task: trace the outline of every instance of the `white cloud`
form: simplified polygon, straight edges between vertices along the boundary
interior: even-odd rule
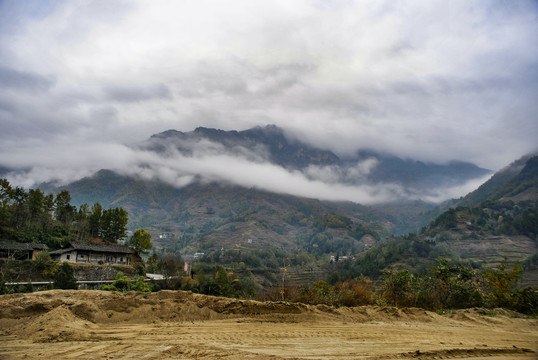
[[[537,9],[535,2],[445,1],[252,1],[227,2],[203,0],[194,2],[156,1],[72,1],[48,3],[7,1],[0,3],[0,21],[5,29],[0,35],[1,70],[0,103],[1,151],[0,166],[12,166],[36,169],[26,183],[46,178],[44,168],[64,172],[67,179],[89,171],[71,171],[73,153],[81,157],[111,149],[111,155],[93,156],[87,166],[98,169],[123,160],[111,160],[123,144],[141,141],[151,135],[170,128],[188,131],[200,126],[242,130],[256,125],[275,124],[302,140],[346,155],[367,148],[425,161],[467,160],[494,170],[535,149],[538,136],[537,104],[538,50],[533,45],[538,32]],[[307,177],[314,187],[316,179],[335,184],[329,169],[311,169]],[[277,179],[300,178],[271,169]],[[357,167],[357,174],[367,173],[368,167]],[[340,187],[332,193],[352,191]]]
[[[452,188],[412,189],[393,183],[384,183],[372,184],[367,181],[366,176],[378,164],[376,159],[366,159],[349,168],[310,166],[304,172],[287,169],[269,162],[263,148],[254,151],[240,147],[226,148],[222,145],[205,140],[194,142],[182,142],[184,153],[169,145],[161,152],[110,143],[99,142],[76,146],[76,140],[64,138],[62,144],[57,140],[53,146],[45,142],[34,143],[2,164],[16,169],[7,175],[9,182],[28,188],[34,187],[44,182],[51,182],[57,185],[64,185],[84,177],[93,175],[96,171],[103,168],[112,170],[120,174],[147,180],[158,180],[180,188],[195,182],[222,182],[249,188],[255,188],[267,191],[323,200],[338,201],[351,201],[363,204],[373,204],[389,202],[397,200],[422,200],[436,202],[463,195],[480,184],[475,182]],[[39,165],[32,165],[36,149],[43,160]],[[63,162],[58,164],[56,158],[62,158]]]

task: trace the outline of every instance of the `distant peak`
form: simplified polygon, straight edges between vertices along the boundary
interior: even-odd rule
[[[266,125],[264,129],[266,132],[276,134],[282,134],[284,133],[283,129],[273,124],[269,124],[271,125]]]
[[[281,136],[285,135],[283,129],[273,124],[269,124],[264,126],[257,126],[244,130],[240,131],[232,130],[228,131],[220,129],[213,128],[200,126],[195,128],[193,131],[186,133],[173,129],[171,129],[152,135],[151,138],[162,138],[160,139],[177,137],[190,134],[195,134],[199,136],[223,135],[228,134],[232,135],[236,135],[240,133],[259,133],[267,135],[275,136],[276,135]]]
[[[102,169],[93,174],[93,177],[98,179],[107,178],[112,176],[116,176],[117,174],[113,171],[109,169]]]
[[[231,130],[233,131],[229,131],[218,129],[202,127],[198,127],[191,133],[197,136],[206,137],[213,140],[217,140],[219,139],[228,137],[237,134],[237,131]]]
[[[269,131],[277,131],[281,132],[283,130],[277,126],[273,124],[270,124],[265,126],[265,129]]]
[[[283,137],[284,133],[283,129],[275,125],[271,124],[269,125],[264,126],[266,127],[257,126],[253,128],[242,131],[239,133],[248,134],[262,134],[265,136],[276,136]]]
[[[168,129],[170,130],[167,130],[157,134],[151,136],[151,138],[163,138],[176,137],[184,134],[180,131],[172,129]]]

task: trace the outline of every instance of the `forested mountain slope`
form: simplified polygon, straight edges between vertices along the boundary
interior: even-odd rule
[[[463,199],[462,204],[470,204],[481,199],[482,201],[471,206],[457,206],[446,211],[435,219],[429,226],[423,228],[420,233],[392,238],[375,246],[359,256],[355,261],[342,267],[341,277],[362,275],[379,276],[384,269],[411,269],[419,272],[431,267],[436,258],[445,257],[477,267],[486,267],[497,266],[505,259],[511,262],[520,261],[525,265],[527,272],[526,281],[533,284],[538,284],[538,274],[536,268],[538,261],[538,200],[535,195],[538,185],[537,170],[537,156],[531,156],[518,161],[494,175],[490,181]]]
[[[487,200],[493,201],[500,200],[512,200],[516,202],[527,200],[538,200],[538,156],[535,154],[529,154],[515,161],[506,167],[497,172],[487,181],[474,191],[465,196],[459,204],[465,206],[470,206],[477,205]]]
[[[311,238],[320,232],[314,222],[325,215],[334,214],[347,218],[352,222],[342,227],[342,231],[335,230],[337,226],[329,226],[331,234],[318,241],[318,252],[325,252],[320,241],[325,240],[327,248],[344,252],[363,249],[366,244],[360,240],[367,232],[375,233],[375,238],[389,234],[392,225],[388,216],[371,208],[351,203],[331,203],[227,185],[215,184],[194,184],[178,189],[161,182],[142,181],[103,170],[92,177],[83,179],[63,188],[69,191],[75,205],[95,201],[106,207],[121,206],[129,212],[129,228],[146,228],[156,236],[155,245],[169,251],[193,252],[232,248],[237,245],[259,248],[281,248],[292,250],[307,247]],[[356,227],[370,229],[362,234]],[[166,233],[166,237],[159,239],[156,235]]]

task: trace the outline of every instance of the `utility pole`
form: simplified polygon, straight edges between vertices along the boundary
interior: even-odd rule
[[[286,262],[286,258],[283,258],[283,267],[281,268],[282,274],[281,288],[280,292],[282,299],[283,300],[284,300],[285,290],[285,278],[287,271]]]

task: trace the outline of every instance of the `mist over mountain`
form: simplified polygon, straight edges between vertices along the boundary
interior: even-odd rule
[[[121,206],[129,212],[129,228],[146,228],[154,234],[164,233],[181,234],[181,238],[173,241],[156,240],[157,248],[165,247],[171,250],[188,246],[192,251],[203,250],[217,251],[223,247],[227,249],[233,248],[236,244],[246,245],[249,238],[253,243],[251,248],[285,248],[290,251],[296,249],[299,243],[304,247],[308,241],[317,242],[311,238],[320,231],[314,226],[317,219],[328,214],[339,214],[346,217],[364,231],[348,234],[348,229],[333,232],[330,239],[325,239],[329,246],[339,246],[347,248],[351,242],[356,249],[363,249],[370,238],[362,239],[367,234],[363,227],[372,227],[371,234],[389,234],[397,223],[392,222],[390,217],[372,208],[352,203],[333,203],[287,195],[277,194],[256,189],[216,183],[194,183],[178,188],[161,181],[150,181],[137,179],[105,170],[101,170],[93,176],[82,179],[61,188],[70,192],[74,204],[100,202],[105,208]]]
[[[538,198],[538,156],[528,155],[510,164],[464,198],[445,203],[440,207],[409,196],[421,186],[423,192],[433,192],[441,184],[457,184],[487,171],[468,163],[429,164],[370,151],[360,151],[355,158],[342,159],[336,154],[301,142],[274,126],[243,131],[226,131],[202,128],[187,133],[171,130],[153,136],[145,142],[131,147],[134,161],[120,171],[104,170],[58,188],[51,184],[42,184],[43,191],[69,190],[74,205],[100,203],[106,208],[121,206],[129,212],[129,229],[146,228],[155,236],[155,251],[191,254],[202,252],[214,257],[226,254],[225,261],[233,261],[234,255],[264,257],[264,251],[287,255],[303,253],[309,256],[322,257],[328,254],[362,254],[349,270],[343,269],[342,276],[379,275],[384,268],[425,266],[440,256],[468,261],[479,266],[495,266],[504,256],[513,261],[521,259],[530,264],[533,260],[527,256],[536,253],[536,202]],[[319,189],[385,189],[388,200],[363,204],[350,199],[337,201],[319,196],[303,196],[288,192],[271,190],[271,186],[279,186],[285,190],[301,184],[306,188],[316,183],[322,184]],[[275,175],[280,171],[292,183],[275,184]],[[534,281],[532,276],[525,281]]]
[[[127,170],[123,172],[146,179],[158,179],[179,187],[195,182],[220,182],[247,187],[253,187],[273,192],[325,200],[346,201],[367,204],[395,202],[406,200],[420,200],[435,202],[462,195],[479,185],[490,171],[469,163],[453,161],[447,164],[435,164],[400,158],[394,155],[382,154],[369,150],[362,150],[352,157],[341,158],[330,150],[320,149],[300,141],[292,135],[273,125],[240,131],[227,131],[200,127],[191,132],[170,130],[154,135],[144,143],[138,145],[133,151],[152,155],[153,160],[149,159],[137,165],[137,171]]]
[[[439,203],[445,200],[460,197],[475,189],[488,178],[490,171],[467,162],[455,161],[444,164],[428,163],[370,150],[360,150],[354,155],[341,156],[331,151],[298,140],[298,134],[289,132],[273,125],[240,131],[229,131],[200,127],[190,132],[171,130],[156,134],[144,141],[132,144],[109,147],[96,147],[87,153],[80,154],[75,151],[62,168],[51,168],[44,164],[28,168],[5,168],[4,175],[11,182],[28,188],[40,183],[47,183],[51,187],[63,186],[83,178],[91,176],[101,169],[106,169],[125,176],[145,181],[160,181],[179,189],[195,183],[203,184],[216,183],[262,190],[268,192],[329,201],[347,201],[367,205],[421,201],[431,203]],[[88,162],[87,168],[81,165]]]
[[[384,266],[398,264],[410,267],[432,263],[435,258],[441,256],[493,266],[505,256],[512,260],[524,259],[537,251],[532,219],[538,197],[538,157],[529,155],[513,163],[497,173],[487,182],[464,198],[450,203],[455,207],[443,212],[444,207],[435,208],[434,204],[408,200],[371,206],[358,205],[352,202],[331,202],[288,195],[223,183],[202,181],[200,177],[188,185],[178,187],[157,179],[148,180],[104,170],[61,188],[70,191],[75,205],[98,201],[106,207],[123,206],[129,213],[131,229],[144,227],[154,234],[167,235],[155,240],[156,250],[186,253],[202,252],[217,254],[227,251],[260,251],[270,249],[290,254],[303,251],[318,256],[325,254],[364,254],[353,266],[360,270],[378,274]],[[199,137],[195,143],[208,140],[194,133],[167,132],[167,138],[171,133],[175,146],[186,145],[194,136]],[[168,152],[162,133],[150,140],[153,145],[157,138],[161,148],[153,151]],[[386,251],[385,260],[377,265],[376,259],[381,251]],[[395,238],[390,235],[417,233]],[[360,263],[370,264],[371,270],[367,270]],[[465,168],[469,165],[454,164]]]
[[[154,135],[146,141],[130,148],[130,157],[124,166],[100,171],[59,188],[52,183],[41,185],[42,189],[48,191],[69,190],[76,205],[99,202],[106,207],[122,206],[130,213],[130,226],[150,228],[153,232],[194,233],[200,243],[212,237],[240,242],[246,237],[255,238],[270,245],[272,239],[279,239],[276,243],[288,243],[287,239],[300,237],[301,231],[311,231],[316,218],[328,214],[341,214],[355,223],[374,228],[377,234],[404,233],[416,230],[432,219],[433,197],[450,196],[450,189],[462,191],[468,185],[481,180],[489,171],[468,163],[430,164],[371,151],[360,151],[353,157],[341,158],[331,151],[318,148],[300,141],[276,126],[271,125],[240,131],[228,131],[206,128],[198,128],[190,132],[170,130]],[[354,243],[356,247],[366,246],[360,235],[332,234],[333,238]]]
[[[263,160],[284,167],[292,169],[302,169],[312,165],[324,166],[331,165],[341,165],[341,159],[331,151],[315,148],[297,140],[289,139],[281,128],[274,125],[268,125],[264,127],[257,127],[242,131],[227,131],[202,127],[198,127],[194,131],[187,133],[174,130],[170,130],[151,136],[149,148],[159,151],[165,150],[165,145],[175,145],[182,154],[192,154],[196,145],[205,146],[207,151],[215,150],[222,151],[222,147],[217,148],[217,144],[222,145],[225,152],[240,156],[252,155],[251,160]]]

